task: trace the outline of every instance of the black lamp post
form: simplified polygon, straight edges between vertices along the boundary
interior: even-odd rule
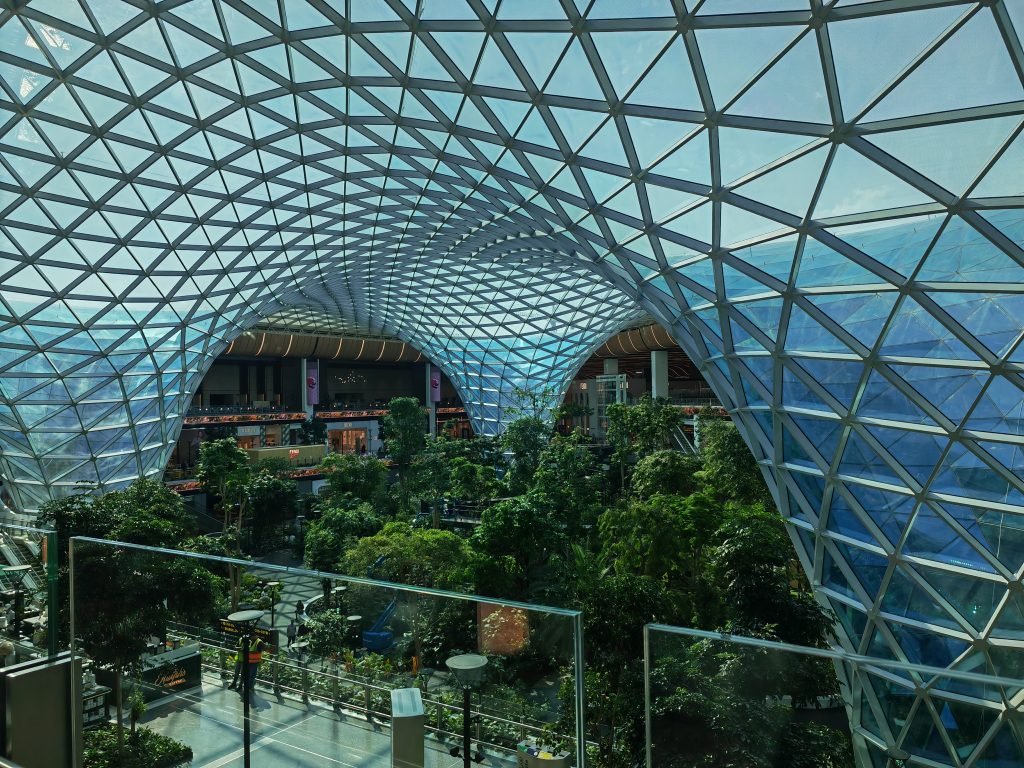
[[[13,579],[14,607],[14,624],[13,633],[15,640],[20,639],[22,619],[24,607],[24,598],[23,583],[24,579],[32,569],[30,565],[16,565],[3,568],[3,573],[12,575]]]
[[[229,614],[228,621],[240,626],[242,646],[240,650],[243,667],[242,683],[243,701],[243,768],[251,768],[250,743],[250,688],[249,655],[252,632],[255,625],[265,613],[259,610],[244,610]]]
[[[450,750],[450,754],[454,757],[462,755],[464,768],[471,768],[471,762],[481,762],[484,756],[482,752],[472,753],[471,748],[470,730],[471,718],[471,702],[470,697],[472,689],[480,685],[488,659],[480,654],[460,654],[446,659],[446,665],[459,683],[463,691],[463,747],[455,747]]]

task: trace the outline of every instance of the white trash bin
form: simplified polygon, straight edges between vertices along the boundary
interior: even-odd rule
[[[420,690],[416,687],[391,690],[392,720],[392,768],[424,768],[424,759],[425,716]]]

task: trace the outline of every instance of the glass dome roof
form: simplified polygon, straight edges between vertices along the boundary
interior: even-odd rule
[[[837,612],[850,649],[975,669],[1024,640],[1022,398],[1024,249],[1024,6],[1019,2],[883,0],[197,0],[140,7],[122,0],[35,0],[0,8],[0,472],[22,510],[84,483],[108,489],[162,470],[193,391],[212,360],[240,332],[278,317],[323,317],[353,332],[398,336],[424,351],[456,383],[478,431],[499,431],[514,387],[560,392],[593,347],[646,312],[671,331],[717,392],[763,465],[818,594]],[[1001,717],[968,746],[952,744],[948,710],[918,690],[905,727],[888,722],[880,689],[865,685],[854,712],[867,744],[899,742],[938,763],[996,760],[1008,747]]]

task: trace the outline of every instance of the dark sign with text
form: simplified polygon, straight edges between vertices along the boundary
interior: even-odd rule
[[[260,638],[268,645],[276,647],[277,645],[276,638],[277,632],[263,627],[252,627],[250,630],[251,636]],[[226,619],[220,619],[220,623],[221,631],[229,635],[240,637],[243,633],[244,629],[243,625],[232,622]]]

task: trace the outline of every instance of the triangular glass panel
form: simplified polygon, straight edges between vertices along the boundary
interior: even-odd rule
[[[1018,294],[950,292],[929,292],[930,297],[977,339],[995,354],[1002,356],[1021,335],[1022,329],[1020,320],[1024,315],[1024,297]]]
[[[1001,155],[979,184],[972,191],[970,197],[977,198],[1024,195],[1024,174],[1019,173],[1019,169],[1024,166],[1024,134],[1018,134],[1012,143]]]
[[[1004,117],[995,119],[936,125],[877,134],[870,138],[872,143],[956,195],[963,194],[990,161],[999,147],[1020,122],[1018,117]]]
[[[548,32],[527,33],[509,32],[504,35],[520,59],[537,88],[542,89],[566,44],[571,39],[568,34]]]
[[[604,101],[605,95],[593,72],[592,68],[579,40],[575,40],[567,50],[545,89],[545,93],[582,98],[594,99]]]
[[[795,37],[794,28],[785,26],[743,26],[745,27],[701,29],[695,33],[700,50],[701,60],[709,82],[716,107],[720,109],[726,105],[747,82],[785,48]],[[816,69],[820,70],[820,65],[816,64]]]
[[[626,99],[627,103],[632,104],[688,110],[703,110],[701,98],[693,76],[689,57],[681,38],[677,37]]]
[[[838,149],[827,172],[827,176],[820,196],[814,208],[814,218],[820,219],[908,206],[931,202],[931,198],[843,144]]]
[[[885,222],[834,228],[829,231],[880,263],[906,276],[910,276],[918,265],[934,239],[940,227],[946,220],[946,215],[932,214],[927,216],[904,219],[897,223]]]
[[[590,35],[600,55],[600,60],[620,99],[624,97],[643,74],[671,36],[671,32],[661,31],[623,31],[607,33],[595,32]]]
[[[975,354],[947,328],[911,297],[906,296],[896,312],[879,351],[884,355],[972,360],[978,359]]]
[[[802,219],[806,214],[819,181],[824,164],[828,156],[828,148],[822,147],[785,164],[737,188],[737,193],[761,202]]]
[[[780,118],[799,121],[832,124],[821,66],[816,34],[808,32],[792,49],[767,72],[728,109],[729,114],[755,115],[759,118]]]
[[[963,12],[954,6],[878,16],[846,19],[843,23],[830,26],[829,35],[844,115],[849,120],[859,113],[867,104],[871,98],[880,92]]]
[[[922,281],[980,283],[1024,283],[1024,268],[993,243],[959,217],[952,217],[926,258],[915,279]]]
[[[1010,102],[1024,98],[1024,89],[991,13],[975,14],[874,108],[866,115],[872,121]]]
[[[651,168],[651,173],[663,175],[676,179],[711,185],[709,138],[707,131],[703,131],[688,140],[681,146]]]
[[[866,384],[857,411],[858,416],[915,423],[934,424],[936,423],[917,405],[877,371],[873,371]]]

